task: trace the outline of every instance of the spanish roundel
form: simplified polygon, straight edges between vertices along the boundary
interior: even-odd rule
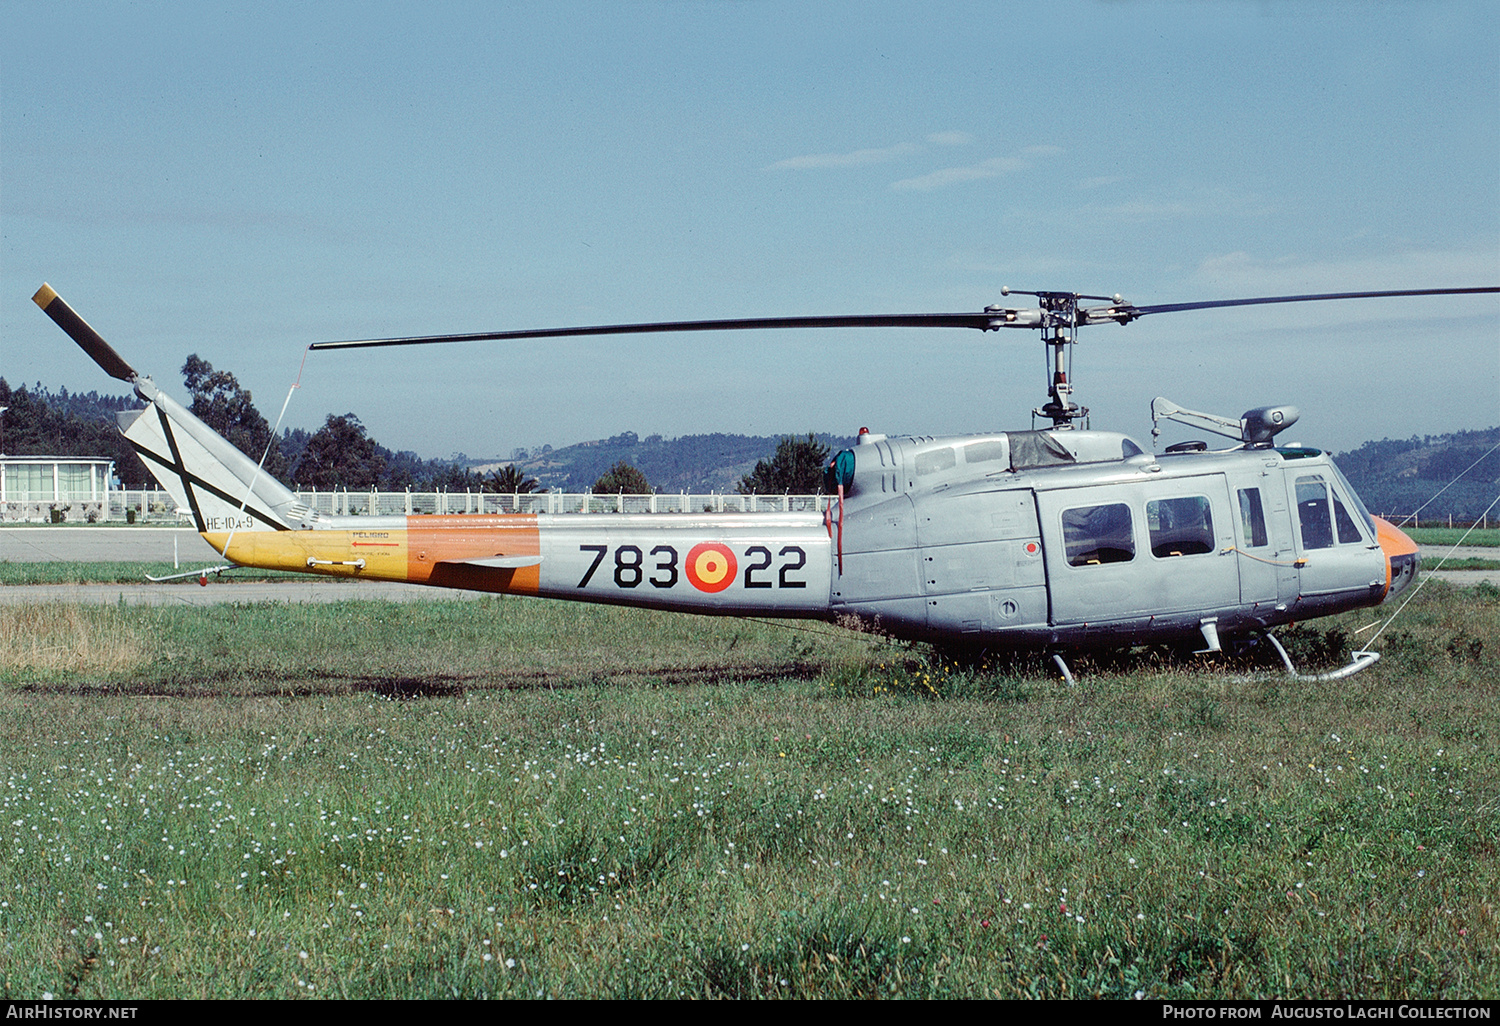
[[[688,581],[698,590],[708,593],[717,593],[728,587],[736,578],[737,566],[733,552],[722,543],[704,542],[693,547],[687,555],[685,570]]]

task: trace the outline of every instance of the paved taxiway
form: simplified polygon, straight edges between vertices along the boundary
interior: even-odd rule
[[[175,556],[185,569],[222,562],[222,558],[192,527],[28,525],[0,528],[0,561],[17,562],[172,562]]]

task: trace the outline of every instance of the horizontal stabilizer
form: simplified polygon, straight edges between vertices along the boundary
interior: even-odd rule
[[[498,555],[494,557],[458,560],[446,560],[442,562],[452,565],[463,565],[496,569],[516,569],[539,565],[543,559],[540,555],[530,556],[512,556]]]

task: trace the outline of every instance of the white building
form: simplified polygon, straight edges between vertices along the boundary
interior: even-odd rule
[[[114,461],[108,458],[90,457],[0,456],[0,519],[11,522],[93,522],[109,519],[111,484],[114,476]]]

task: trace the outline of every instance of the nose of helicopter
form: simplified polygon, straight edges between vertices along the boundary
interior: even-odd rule
[[[1399,528],[1380,517],[1373,517],[1377,530],[1378,540],[1387,562],[1387,586],[1385,600],[1389,600],[1402,592],[1415,581],[1420,562],[1420,556],[1417,544]]]

